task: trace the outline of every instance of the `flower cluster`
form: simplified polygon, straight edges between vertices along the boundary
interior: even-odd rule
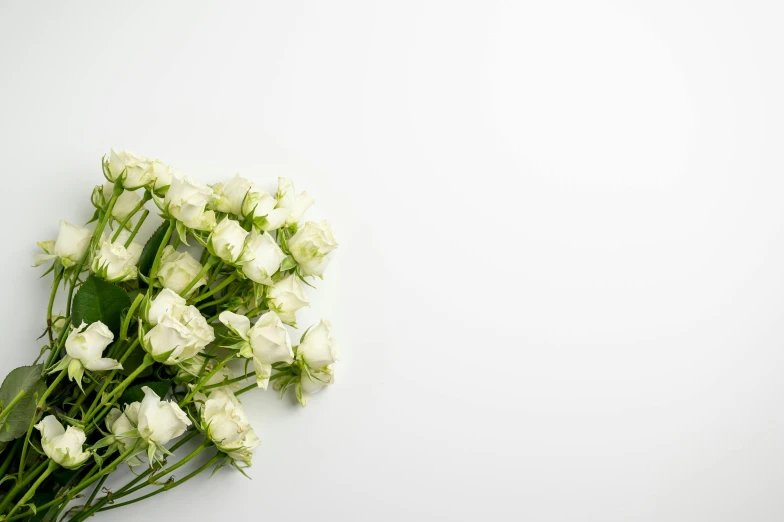
[[[241,469],[251,465],[253,452],[261,444],[238,397],[249,391],[271,387],[284,395],[289,388],[303,407],[317,391],[333,383],[338,350],[329,321],[323,320],[305,330],[296,345],[291,341],[299,310],[310,305],[306,288],[324,275],[338,245],[329,223],[301,220],[315,202],[308,192],[296,192],[292,180],[280,177],[273,192],[238,174],[224,183],[206,185],[160,161],[113,149],[102,163],[105,181],[94,188],[90,200],[96,212],[84,227],[61,221],[56,239],[37,243],[42,251],[33,258],[36,266],[47,264],[53,278],[40,364],[14,370],[2,385],[0,405],[0,474],[13,472],[14,481],[0,477],[0,519],[16,518],[46,511],[46,519],[54,519],[84,488],[95,488],[85,504],[70,514],[80,522],[112,502],[146,488],[159,487],[146,497],[182,483],[165,477],[192,459],[207,460],[198,470],[229,465]],[[121,489],[99,496],[104,479],[122,463],[149,468]],[[138,235],[151,211],[157,208],[164,222],[144,241]],[[203,441],[192,451],[172,464],[168,462],[182,444],[196,436]],[[50,476],[58,466],[74,471],[67,484]],[[60,491],[53,500],[37,501],[35,491]],[[40,449],[47,459],[39,464],[30,458],[30,449]],[[55,305],[64,302],[65,311],[55,314]]]

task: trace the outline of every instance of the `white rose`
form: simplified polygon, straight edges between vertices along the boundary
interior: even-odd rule
[[[238,399],[230,392],[223,389],[217,389],[209,394],[200,407],[202,426],[207,435],[214,443],[218,449],[226,453],[233,459],[251,465],[252,451],[261,443],[250,425],[247,417]]]
[[[36,267],[51,259],[59,258],[62,264],[65,268],[69,268],[77,264],[82,258],[86,252],[90,244],[93,232],[89,229],[73,225],[64,221],[60,221],[59,233],[56,241],[48,241],[36,243],[44,250],[45,254],[38,254],[34,256],[34,261]]]
[[[159,362],[169,365],[176,364],[193,357],[202,352],[207,345],[214,340],[214,331],[195,306],[185,305],[185,300],[170,290],[164,289],[150,304],[147,314],[147,319],[154,327],[145,334],[143,347]]]
[[[77,468],[89,458],[91,453],[83,451],[83,445],[86,440],[85,434],[81,429],[71,426],[65,429],[55,416],[50,415],[45,417],[34,427],[41,432],[41,445],[46,455],[64,468],[71,469]]]
[[[250,233],[243,229],[239,222],[229,218],[225,218],[216,226],[210,235],[208,243],[213,254],[219,257],[224,261],[230,264],[234,264],[239,260],[244,248],[245,240]]]
[[[251,182],[237,174],[231,180],[224,184],[220,183],[213,187],[216,197],[216,199],[211,203],[210,208],[225,213],[233,214],[237,216],[241,216],[243,203],[246,195],[251,188]]]
[[[292,274],[277,282],[269,289],[268,298],[268,304],[270,309],[274,311],[286,323],[292,325],[296,324],[296,311],[309,305],[304,289],[298,278],[295,274]]]
[[[187,252],[178,252],[171,245],[167,245],[162,254],[160,267],[157,273],[157,277],[164,288],[170,289],[177,293],[181,293],[200,272],[203,267],[200,263]],[[186,295],[190,295],[200,287],[206,284],[208,279],[207,274],[204,274]]]
[[[139,243],[133,242],[126,248],[124,244],[130,234],[126,232],[120,234],[114,242],[107,239],[103,240],[99,249],[93,258],[91,265],[92,271],[104,279],[113,282],[120,282],[135,279],[138,273],[137,267],[143,248]]]
[[[171,185],[175,169],[157,160],[151,160],[151,175],[153,182],[153,188],[155,191],[159,191]]]
[[[137,426],[140,436],[149,443],[153,443],[159,446],[163,446],[171,440],[183,434],[192,423],[186,414],[174,401],[162,401],[158,395],[145,385],[142,389],[145,396],[141,402],[138,411],[138,422]]]
[[[339,353],[337,345],[331,334],[331,323],[326,320],[321,320],[317,325],[308,330],[306,334],[301,340],[297,353],[297,359],[305,362],[310,369],[319,370],[334,363],[338,360]]]
[[[118,197],[112,209],[112,217],[119,221],[123,221],[139,203],[141,201],[141,197],[135,192],[130,190],[124,190]],[[107,182],[103,186],[102,190],[104,199],[107,203],[111,198],[114,190],[114,186],[111,182]]]
[[[277,200],[264,190],[252,184],[251,187],[244,199],[242,206],[242,215],[246,216],[252,213],[254,222],[258,227],[265,231],[270,231],[275,230],[284,225],[289,214],[289,209],[283,208],[275,208],[277,205]]]
[[[141,402],[134,402],[125,406],[125,410],[121,411],[117,408],[113,408],[107,415],[105,422],[108,431],[114,436],[121,453],[127,452],[134,446],[139,438],[139,433],[137,430]],[[135,466],[141,464],[140,460],[134,456],[130,456],[126,461],[130,466]]]
[[[124,175],[123,182],[124,187],[130,189],[136,189],[146,185],[151,181],[151,171],[150,160],[146,158],[125,150],[119,151],[115,149],[111,149],[108,165],[107,179],[114,182],[120,177]]]
[[[272,275],[277,272],[285,256],[283,252],[269,233],[265,232],[259,233],[254,229],[246,245],[246,260],[242,267],[243,274],[253,281],[260,284],[273,285]]]
[[[273,312],[264,313],[251,329],[249,318],[225,310],[219,316],[219,320],[226,325],[240,337],[247,342],[251,353],[244,349],[239,353],[245,357],[252,356],[256,373],[257,385],[266,390],[271,374],[272,364],[279,362],[291,363],[294,361],[290,338],[279,317]]]
[[[112,342],[114,337],[112,333],[104,323],[99,321],[88,325],[84,322],[70,333],[65,342],[66,355],[54,370],[61,370],[67,367],[69,379],[74,380],[81,386],[81,380],[85,369],[93,371],[102,371],[122,369],[122,365],[116,360],[102,357],[104,350]]]
[[[288,216],[286,220],[286,224],[291,224],[298,223],[304,213],[315,202],[306,190],[299,194],[296,194],[292,180],[286,178],[278,177],[277,208],[284,208],[288,210]]]
[[[164,206],[170,215],[192,229],[209,231],[215,227],[215,215],[213,211],[204,210],[213,197],[213,190],[190,177],[175,172],[164,200]]]
[[[292,255],[299,265],[301,270],[304,275],[322,276],[331,258],[331,253],[339,246],[330,225],[324,220],[320,223],[308,222],[288,240],[288,247]]]

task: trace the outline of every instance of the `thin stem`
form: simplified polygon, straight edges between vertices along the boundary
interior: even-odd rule
[[[194,303],[197,303],[221,290],[235,280],[238,276],[238,272],[236,271],[227,277],[219,284],[211,290],[205,293],[200,295],[193,300]]]
[[[107,479],[109,475],[104,475],[99,481],[95,487],[85,503],[85,508],[91,504],[95,498],[95,497]]]
[[[245,393],[246,392],[258,387],[259,386],[255,383],[252,384],[234,393],[235,397]]]
[[[0,413],[0,424],[2,424],[7,416],[8,416],[13,409],[20,400],[25,397],[27,393],[27,389],[22,389]]]
[[[61,334],[57,341],[57,346],[53,348],[47,360],[47,369],[56,361],[59,354],[67,338],[66,332],[71,323],[72,319],[69,315],[65,321]]]
[[[47,328],[49,337],[50,345],[54,343],[54,339],[52,325],[52,315],[53,307],[60,281],[62,280],[63,272],[58,270],[57,269],[54,278],[47,309]]]
[[[59,465],[53,460],[49,460],[46,470],[41,475],[31,487],[10,511],[7,516],[11,516],[34,495],[37,489],[41,484]]]
[[[111,403],[115,398],[120,396],[125,389],[148,367],[154,363],[154,360],[150,354],[146,354],[141,365],[133,372],[105,397],[101,398],[101,394],[99,394],[100,402],[97,404],[111,407]],[[88,412],[83,420],[86,427],[88,425],[88,421],[92,418],[91,412]],[[100,409],[100,405],[96,409]]]
[[[152,283],[156,276],[159,268],[162,254],[165,248],[168,244],[173,232],[176,227],[176,223],[174,219],[170,219],[169,226],[159,247],[149,274],[150,287],[148,288],[152,289]]]
[[[210,269],[213,261],[213,257],[209,257],[207,261],[203,266],[199,272],[190,282],[180,293],[182,295],[187,295],[188,293]]]
[[[189,402],[196,393],[221,369],[231,360],[235,357],[230,356],[225,359],[216,365],[204,378],[200,380],[186,396],[180,401],[179,406],[182,407]]]
[[[184,465],[197,456],[206,449],[212,446],[212,441],[207,440],[196,448],[188,455],[176,463],[161,471],[153,475],[148,479],[146,484],[139,485],[124,492],[122,496],[126,496],[146,487],[148,485],[155,484],[158,480],[174,471]]]
[[[99,509],[98,511],[106,511],[134,503],[140,501],[176,487],[197,475],[211,466],[222,458],[221,453],[218,453],[202,466],[188,475],[177,481],[176,481],[157,490],[137,498],[121,503]]]
[[[128,248],[135,237],[149,214],[149,210],[145,209],[139,219],[135,227],[126,241],[124,245],[125,248]]]
[[[254,376],[256,372],[249,372],[247,374],[218,383],[204,386],[203,385],[202,390],[207,390],[227,386],[235,383],[240,382]]]
[[[122,341],[126,339],[129,326],[132,319],[136,310],[141,303],[145,296],[141,293],[136,296],[123,321],[120,334],[119,341]]]
[[[19,479],[16,486],[7,493],[0,504],[0,514],[6,509],[17,493],[21,490],[39,473],[40,473],[47,464],[47,460],[44,460],[34,469],[29,473],[27,478],[23,480]]]

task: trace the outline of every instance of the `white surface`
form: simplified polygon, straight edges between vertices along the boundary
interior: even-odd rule
[[[227,470],[141,504],[112,512],[111,520],[181,520],[241,517],[274,521],[459,520],[593,521],[781,521],[784,517],[784,409],[782,405],[784,271],[782,10],[779,2],[718,1],[600,2],[399,1],[218,3],[1,2],[0,16],[0,167],[5,185],[0,217],[3,224],[2,372],[33,359],[48,288],[30,265],[35,240],[54,237],[58,218],[86,219],[90,188],[100,181],[99,158],[113,145],[157,157],[209,182],[238,172],[265,182],[286,174],[317,197],[316,216],[331,220],[342,246],[303,323],[330,317],[344,350],[336,385],[303,410],[268,393],[245,400],[262,440],[249,481]]]

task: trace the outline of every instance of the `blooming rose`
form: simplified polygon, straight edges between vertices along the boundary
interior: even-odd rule
[[[157,277],[164,288],[170,289],[179,294],[180,294],[200,272],[203,268],[201,264],[187,252],[178,252],[171,245],[167,245],[162,254],[160,267],[157,273]],[[189,295],[201,286],[205,285],[208,279],[207,274],[204,274],[194,285],[187,295]]]
[[[265,232],[260,233],[254,229],[245,246],[246,250],[245,256],[247,259],[242,266],[242,270],[246,277],[259,284],[272,285],[273,283],[271,276],[278,271],[285,256],[283,252],[269,233]]]
[[[155,392],[145,385],[142,389],[145,398],[141,401],[138,411],[138,419],[137,428],[141,437],[146,441],[161,446],[173,439],[183,434],[192,423],[184,411],[175,402],[162,400]]]
[[[331,227],[325,220],[320,223],[308,222],[288,240],[288,247],[292,255],[299,265],[303,275],[310,275],[321,276],[325,270],[331,258],[331,254],[338,246],[337,242]]]
[[[251,188],[251,182],[237,174],[231,180],[224,184],[222,183],[216,184],[213,188],[216,197],[214,201],[210,204],[210,208],[222,212],[241,216],[244,199]]]
[[[306,190],[299,194],[296,194],[292,180],[286,178],[278,177],[278,189],[276,197],[278,201],[277,208],[284,208],[288,210],[288,215],[285,224],[291,224],[298,223],[304,213],[315,202]]]
[[[213,254],[219,257],[224,261],[230,264],[238,262],[243,251],[245,240],[250,233],[243,229],[239,222],[229,218],[225,218],[216,226],[210,235],[208,243]]]
[[[114,359],[102,357],[103,352],[112,341],[114,337],[112,333],[104,323],[97,321],[88,326],[84,322],[70,333],[65,342],[67,357],[63,358],[54,370],[68,369],[69,379],[74,380],[81,386],[81,380],[85,369],[93,371],[104,371],[118,369],[122,369],[122,365]]]
[[[139,203],[141,201],[141,197],[136,192],[129,190],[125,190],[118,196],[112,209],[112,217],[119,221],[123,221]],[[103,185],[102,190],[104,201],[108,202],[111,198],[113,193],[114,187],[113,183],[108,182]]]
[[[170,215],[192,229],[209,231],[215,227],[215,213],[210,210],[206,210],[206,206],[213,197],[213,190],[190,177],[175,172],[164,200],[164,206]]]
[[[137,267],[143,248],[139,243],[133,242],[126,248],[124,244],[131,235],[126,231],[122,231],[116,240],[112,241],[107,239],[103,240],[99,249],[92,261],[91,266],[92,271],[108,281],[117,282],[137,279]]]
[[[83,451],[83,445],[86,440],[85,433],[80,429],[70,425],[66,430],[54,415],[47,415],[34,427],[41,432],[41,445],[46,455],[64,468],[71,469],[77,468],[90,457],[90,452]]]
[[[213,328],[209,325],[196,307],[187,305],[184,299],[169,289],[164,289],[151,301],[146,320],[154,327],[144,335],[144,349],[150,353],[158,362],[169,365],[177,364],[198,354],[215,338]]]
[[[296,324],[296,311],[304,307],[309,306],[309,304],[302,285],[295,274],[292,274],[273,284],[270,288],[268,294],[268,307],[276,313],[284,323],[292,325]]]
[[[201,418],[202,428],[218,449],[226,453],[233,459],[251,465],[252,451],[261,443],[249,423],[248,418],[239,401],[232,392],[221,388],[213,391],[201,403],[199,407]]]
[[[48,241],[36,243],[44,250],[45,254],[38,254],[34,256],[34,261],[36,267],[51,259],[59,258],[63,266],[67,268],[74,266],[80,261],[86,252],[90,244],[93,232],[89,229],[73,225],[64,221],[60,221],[59,233],[56,241]]]
[[[275,208],[277,204],[277,200],[264,190],[252,184],[242,204],[242,215],[246,216],[252,213],[255,224],[264,231],[269,231],[277,229],[284,225],[289,214],[289,209],[285,208]]]
[[[273,312],[264,313],[251,329],[249,318],[225,310],[219,316],[219,320],[228,327],[238,336],[246,342],[245,347],[240,350],[240,355],[253,358],[257,382],[259,388],[266,389],[271,375],[272,364],[279,362],[285,362],[290,363],[294,361],[290,338],[279,317]]]
[[[123,184],[125,188],[133,190],[147,185],[152,179],[150,160],[146,158],[125,150],[119,151],[115,149],[111,149],[108,165],[108,169],[105,173],[108,180],[113,182],[124,175]]]

